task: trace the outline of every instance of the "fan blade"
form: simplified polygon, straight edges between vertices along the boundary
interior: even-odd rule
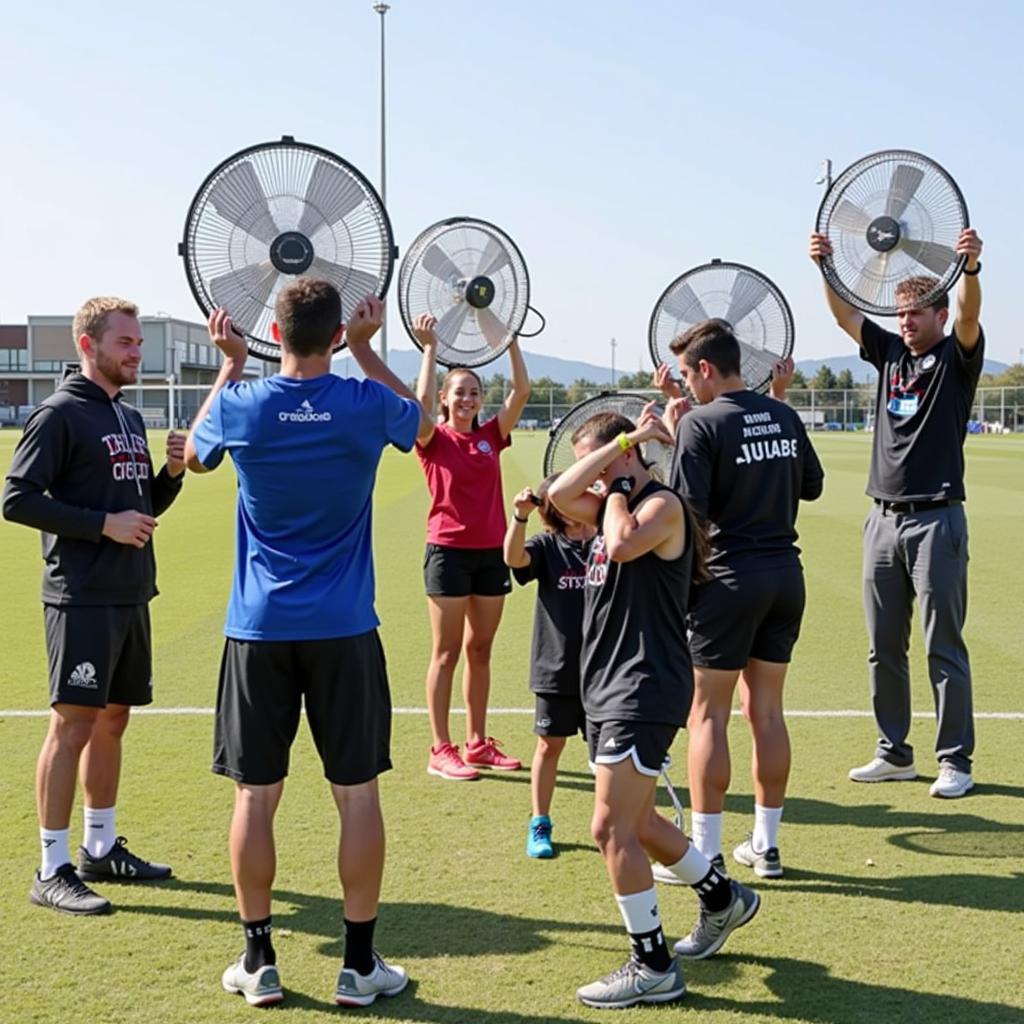
[[[503,245],[497,238],[490,237],[474,272],[474,276],[481,276],[490,277],[503,267],[509,262],[509,256]]]
[[[251,163],[244,162],[232,168],[216,182],[209,195],[209,200],[221,217],[269,245],[280,232],[271,214],[267,198]]]
[[[209,290],[217,306],[225,308],[239,327],[243,329],[251,329],[265,310],[267,301],[279,277],[278,271],[268,259],[256,264],[252,264],[213,279],[209,283]]]
[[[471,308],[466,302],[459,302],[451,307],[438,321],[435,327],[435,332],[439,345],[450,351],[454,350],[454,343]]]
[[[945,274],[958,258],[953,248],[938,243],[902,238],[899,243],[899,247],[913,259],[940,277]]]
[[[463,277],[461,270],[443,251],[440,247],[435,244],[429,247],[423,254],[421,261],[422,266],[431,274],[444,282],[453,284]]]
[[[741,340],[739,344],[741,352],[741,360],[742,374],[747,383],[760,383],[766,377],[770,377],[774,364],[781,357],[764,349],[757,348]]]
[[[916,192],[924,177],[924,171],[911,165],[900,164],[894,169],[886,199],[885,215],[897,220],[900,218]]]
[[[336,166],[318,158],[307,186],[304,198],[305,205],[296,230],[308,237],[324,224],[331,225],[341,220],[359,205],[365,197],[363,192],[354,179],[340,172]]]
[[[358,269],[328,262],[320,257],[314,257],[309,267],[309,276],[318,276],[332,283],[340,293],[345,314],[350,315],[355,306],[369,295],[376,294],[378,283],[377,277]]]
[[[702,322],[710,317],[701,301],[688,283],[684,282],[667,296],[662,306],[663,311],[678,321],[694,324]]]
[[[735,330],[736,326],[758,306],[769,293],[769,288],[759,278],[747,273],[739,273],[733,283],[729,303],[724,318]]]
[[[499,351],[504,345],[508,338],[509,332],[505,325],[487,308],[475,309],[477,325],[484,339],[492,350]]]
[[[864,301],[872,305],[878,305],[878,297],[884,285],[884,277],[890,252],[880,252],[875,255],[865,265],[853,290]]]
[[[843,199],[835,208],[831,215],[830,224],[850,232],[866,232],[872,219],[865,211],[848,200]]]

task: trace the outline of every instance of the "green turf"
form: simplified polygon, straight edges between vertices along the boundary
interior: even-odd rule
[[[794,767],[782,836],[786,878],[757,886],[765,898],[761,914],[712,961],[686,966],[690,994],[680,1006],[627,1011],[615,1018],[753,1022],[771,1019],[842,1024],[873,1020],[1023,1022],[1024,900],[1024,759],[1020,719],[978,722],[977,791],[961,802],[940,803],[927,797],[927,783],[854,787],[844,773],[872,752],[873,724],[865,718],[793,718]],[[336,1010],[329,1001],[338,964],[340,911],[334,868],[335,816],[307,737],[300,738],[280,815],[276,940],[289,1000],[273,1015],[315,1021],[343,1012],[350,1019],[524,1024],[538,1020],[593,1021],[602,1015],[575,1004],[573,989],[619,963],[625,954],[621,924],[589,835],[590,785],[581,743],[567,749],[553,813],[561,856],[545,864],[522,854],[530,799],[526,773],[488,778],[469,787],[442,783],[423,772],[428,735],[425,716],[413,712],[394,719],[394,770],[382,780],[390,849],[378,939],[383,953],[407,965],[414,980],[406,994],[361,1013]],[[45,719],[0,718],[1,960],[8,974],[0,1021],[233,1021],[259,1013],[219,990],[219,973],[240,947],[226,853],[231,786],[207,772],[212,721],[202,716],[138,717],[127,734],[119,824],[142,853],[174,863],[177,879],[156,888],[100,887],[119,907],[109,919],[73,920],[31,907],[25,897],[38,852],[31,776]],[[788,706],[797,710],[867,708],[859,560],[869,438],[825,435],[816,438],[828,474],[823,501],[802,510],[801,525],[810,607],[789,682]],[[233,477],[228,467],[207,478],[190,478],[177,506],[164,516],[156,539],[162,595],[154,604],[156,707],[211,706],[233,550]],[[972,563],[969,635],[979,712],[1024,711],[1018,683],[1024,674],[1024,557],[1017,537],[1024,478],[1024,444],[1015,436],[968,439]],[[426,499],[416,459],[388,452],[382,465],[375,505],[379,605],[396,707],[420,708],[429,637],[420,579]],[[5,656],[0,663],[0,708],[39,709],[46,699],[39,593],[39,539],[28,530],[0,523],[0,605],[6,625]],[[532,592],[514,594],[495,645],[493,707],[525,708]],[[742,840],[750,819],[749,744],[742,721],[733,725],[734,784],[725,822],[726,844]],[[544,437],[521,433],[504,457],[506,493],[537,479]],[[528,715],[495,716],[490,724],[512,752],[526,756],[533,744]],[[690,892],[663,893],[665,928],[673,940],[690,928],[696,905]],[[919,768],[930,778],[933,724],[924,717],[913,725]],[[913,640],[916,709],[927,712],[930,700],[917,631]],[[16,435],[0,431],[0,465],[7,466]],[[685,761],[684,736],[674,754]]]

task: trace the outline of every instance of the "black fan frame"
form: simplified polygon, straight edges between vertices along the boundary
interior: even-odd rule
[[[668,295],[685,279],[702,271],[713,269],[721,269],[741,271],[748,273],[762,280],[778,300],[788,327],[786,351],[778,357],[784,359],[791,355],[795,346],[795,320],[790,306],[783,292],[767,275],[753,267],[738,262],[713,259],[708,262],[691,268],[676,278],[663,290],[653,307],[648,326],[648,344],[649,352],[656,367],[665,362],[672,365],[658,350],[655,338],[656,320],[661,306]],[[770,375],[765,379],[750,389],[765,394],[770,386],[771,379]]]
[[[385,235],[388,255],[386,273],[377,297],[384,301],[393,276],[398,250],[389,216],[379,193],[371,181],[351,163],[332,151],[314,144],[297,141],[293,136],[284,135],[280,139],[247,146],[223,160],[206,176],[192,199],[186,216],[181,240],[178,245],[178,254],[183,259],[188,286],[199,307],[207,318],[213,313],[212,296],[207,296],[191,266],[190,228],[195,213],[211,184],[226,167],[253,153],[279,148],[294,148],[306,150],[336,162],[363,184],[376,203],[381,215],[381,226]],[[261,348],[255,349],[248,344],[249,355],[279,364],[281,357]],[[267,345],[267,340],[245,333],[247,341]],[[332,351],[333,355],[346,348],[344,333],[339,343]]]
[[[463,224],[479,225],[494,231],[507,242],[510,248],[518,258],[523,268],[526,300],[520,323],[511,332],[515,338],[519,336],[530,310],[531,283],[528,265],[519,247],[505,230],[492,222],[476,217],[462,215],[441,219],[420,231],[405,250],[406,259],[427,233],[442,227],[451,227]],[[407,313],[405,298],[402,287],[402,268],[400,265],[398,301],[401,319],[407,333],[418,350],[422,351],[422,347],[415,336],[412,324]],[[507,345],[494,359],[471,366],[461,363],[448,361],[438,356],[436,362],[450,370],[462,368],[477,369],[500,357],[507,349]],[[536,335],[522,335],[529,337]]]
[[[934,159],[917,151],[906,149],[885,149],[872,152],[854,161],[832,180],[819,205],[815,221],[815,231],[822,234],[826,225],[822,221],[828,203],[834,209],[848,186],[868,163],[880,157],[906,155],[928,163],[946,180],[963,212],[964,228],[970,226],[969,212],[963,192],[948,171]],[[828,284],[843,300],[866,314],[880,316],[896,316],[896,310],[892,307],[869,303],[852,292],[841,280],[835,270],[832,257],[821,258],[820,269]],[[949,281],[923,300],[922,304],[927,305],[955,286],[966,265],[967,255],[962,255],[955,265],[955,269]]]

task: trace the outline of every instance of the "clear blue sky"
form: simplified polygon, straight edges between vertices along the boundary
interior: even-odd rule
[[[795,310],[798,358],[849,352],[849,343],[829,321],[805,249],[821,192],[814,182],[824,156],[841,168],[875,149],[906,146],[942,162],[961,185],[984,243],[984,316],[991,357],[1016,362],[1024,337],[1012,304],[1021,291],[1011,250],[1024,239],[1023,167],[1024,5],[1008,2],[717,3],[452,0],[394,0],[387,18],[389,71],[388,207],[400,246],[439,218],[465,213],[497,222],[517,241],[531,269],[533,303],[548,316],[548,330],[526,346],[606,364],[614,335],[619,369],[647,366],[646,330],[651,308],[662,290],[678,273],[715,256],[752,264],[777,281]],[[378,179],[378,19],[369,0],[144,4],[19,3],[3,15],[4,60],[0,62],[1,192],[0,322],[20,322],[29,313],[71,312],[89,294],[118,292],[139,302],[144,311],[198,317],[176,250],[188,204],[207,171],[237,149],[287,133],[335,151]],[[392,302],[391,346],[409,347]]]

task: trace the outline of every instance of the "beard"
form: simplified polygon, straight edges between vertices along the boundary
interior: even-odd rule
[[[136,383],[138,372],[138,367],[132,366],[126,366],[108,356],[104,352],[96,350],[96,366],[100,373],[114,386],[119,388]]]

